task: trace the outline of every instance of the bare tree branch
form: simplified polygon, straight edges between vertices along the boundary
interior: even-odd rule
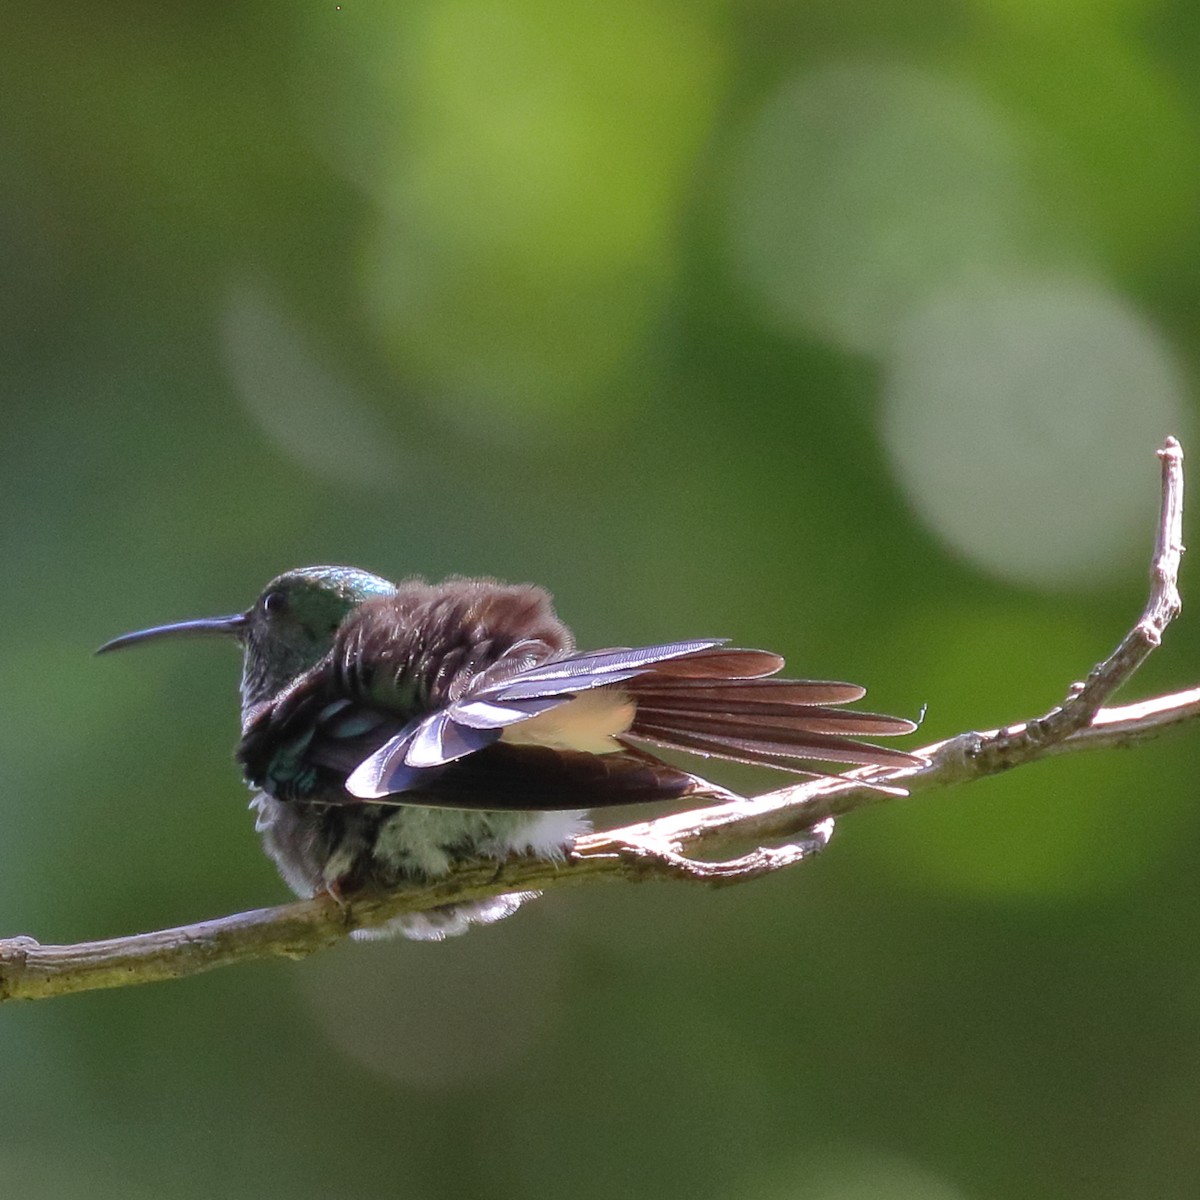
[[[547,890],[597,881],[680,880],[718,886],[748,881],[799,863],[828,844],[835,817],[909,794],[981,778],[1045,757],[1140,743],[1200,718],[1200,687],[1120,707],[1102,707],[1160,644],[1164,630],[1181,609],[1177,581],[1182,550],[1183,466],[1180,444],[1170,437],[1162,448],[1162,494],[1148,601],[1140,618],[1110,656],[1093,669],[1085,682],[1073,686],[1062,704],[1041,717],[998,730],[965,733],[918,751],[928,762],[897,771],[869,768],[788,786],[766,794],[580,837],[563,863],[521,858],[502,863],[467,864],[440,881],[384,894],[355,896],[341,907],[326,897],[257,910],[166,930],[68,946],[41,945],[29,936],[0,940],[0,1001],[36,998],[178,978],[247,960],[303,957],[336,942],[353,930],[373,928],[400,914],[517,890]],[[738,857],[711,860],[747,845],[758,847]]]

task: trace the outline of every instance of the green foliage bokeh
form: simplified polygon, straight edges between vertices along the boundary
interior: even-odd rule
[[[235,765],[237,655],[227,647],[184,643],[94,662],[91,648],[125,628],[240,609],[282,568],[345,561],[389,575],[472,573],[545,583],[584,646],[721,635],[784,652],[795,674],[862,680],[880,710],[927,714],[927,740],[1042,712],[1115,643],[1142,603],[1162,437],[1193,426],[1200,184],[1200,13],[1161,0],[922,0],[915,4],[628,0],[574,7],[537,0],[11,5],[0,20],[0,562],[0,648],[7,698],[0,729],[0,932],[68,943],[280,902],[286,891],[258,849]],[[747,1200],[1060,1200],[1193,1195],[1200,1164],[1200,999],[1194,733],[1128,752],[1047,763],[976,786],[847,818],[823,859],[785,876],[725,892],[633,887],[553,896],[500,926],[449,944],[348,946],[306,963],[244,967],[173,985],[92,995],[0,1011],[0,1160],[24,1197],[738,1197]],[[1200,630],[1188,608],[1137,689],[1194,686]],[[746,789],[774,781],[736,768],[718,777]]]

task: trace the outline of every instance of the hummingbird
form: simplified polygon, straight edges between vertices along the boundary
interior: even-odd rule
[[[917,727],[909,720],[840,707],[863,698],[865,689],[850,683],[776,678],[785,660],[768,650],[731,648],[727,639],[703,639],[579,652],[544,588],[456,576],[437,584],[413,577],[398,583],[350,566],[315,566],[290,570],[272,579],[245,612],[146,628],[116,638],[99,647],[100,654],[165,637],[225,637],[242,646],[241,735],[235,754],[250,788],[257,832],[284,880],[301,897],[344,894],[442,877],[457,861],[527,854],[560,861],[594,808],[663,800],[731,800],[734,794],[657,756],[664,749],[811,774],[798,761],[906,767],[922,759],[860,738],[909,734]],[[399,916],[382,929],[358,933],[435,941],[504,918],[538,893],[521,892]]]

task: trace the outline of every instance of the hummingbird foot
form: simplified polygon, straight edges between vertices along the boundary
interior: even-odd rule
[[[345,896],[341,879],[333,879],[326,882],[314,892],[314,898],[319,899],[326,896],[344,913],[349,909],[349,902]]]

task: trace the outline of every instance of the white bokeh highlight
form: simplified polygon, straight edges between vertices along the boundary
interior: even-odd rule
[[[899,322],[931,292],[964,276],[1025,261],[1034,242],[1035,208],[1027,190],[1023,130],[1008,113],[966,82],[898,63],[831,63],[790,79],[757,113],[747,132],[735,172],[730,208],[730,237],[734,268],[780,329],[823,339],[855,352],[876,353],[886,348]]]
[[[907,1158],[883,1155],[865,1147],[854,1147],[807,1154],[782,1172],[778,1170],[761,1183],[755,1184],[738,1193],[752,1200],[969,1200],[968,1196],[953,1183]]]
[[[1145,461],[1168,433],[1183,434],[1181,375],[1162,336],[1122,298],[1101,284],[1073,278],[990,278],[948,289],[909,317],[886,356],[880,430],[898,480],[921,519],[956,555],[997,576],[1022,585],[1057,588],[1128,574],[1129,564],[1145,554],[1145,531],[1152,517],[1157,484]]]

